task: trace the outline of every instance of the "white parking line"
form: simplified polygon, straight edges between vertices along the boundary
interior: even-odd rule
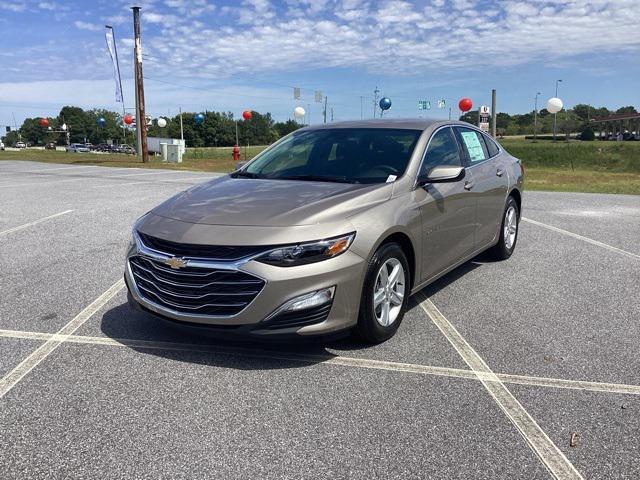
[[[0,232],[0,236],[2,236],[33,226],[51,219],[73,212],[75,210],[67,210],[62,212],[51,215],[25,224],[8,229]]]
[[[632,253],[627,251],[607,244],[581,235],[547,224],[523,217],[522,220],[531,224],[572,237],[580,240],[609,250],[618,253],[640,260],[640,255]]]
[[[154,182],[150,181],[132,181],[134,182],[119,183],[103,185],[94,186],[93,188],[95,189],[106,188],[110,188],[120,186],[136,185],[143,184],[154,184]]]
[[[9,184],[4,184],[0,185],[0,188],[10,188],[30,186],[36,186],[56,184],[67,182],[84,181],[92,177],[83,177],[81,178],[77,178],[57,180],[53,181],[31,182],[27,183]]]
[[[95,186],[91,188],[97,189],[102,188],[108,188],[121,186],[140,185],[145,185],[143,184],[160,186],[169,183],[185,184],[186,185],[193,183],[194,185],[199,180],[203,182],[217,177],[197,177],[195,178],[188,178],[172,180],[168,180],[164,179],[156,181],[144,181],[144,180],[129,182]]]
[[[124,287],[124,280],[120,279],[93,302],[83,310],[57,332],[54,337],[49,339],[6,375],[0,381],[0,399],[7,393],[23,378],[34,368],[46,358],[95,313],[101,308]]]
[[[131,175],[103,176],[94,177],[86,176],[78,178],[56,180],[13,184],[0,184],[0,188],[10,188],[30,186],[55,185],[66,182],[74,182],[92,180],[112,180],[125,179],[128,177],[137,175],[136,173]],[[180,183],[184,181],[201,180],[205,181],[220,176],[223,174],[214,175],[204,175],[201,177],[188,177],[184,179],[166,179],[156,180],[156,183]],[[140,183],[152,183],[140,180]],[[165,172],[157,172],[161,174]]]
[[[479,379],[487,391],[510,420],[550,472],[556,479],[583,479],[581,475],[572,464],[506,387],[498,377],[429,299],[423,293],[419,293],[417,297],[422,299],[420,305],[432,321],[473,371],[480,374]]]
[[[89,168],[98,168],[93,165],[84,165],[82,166],[70,166],[51,168],[44,168],[35,170],[17,171],[6,172],[9,173],[17,173],[21,174],[26,173],[38,173],[51,171],[66,170],[76,169]]]
[[[65,341],[71,343],[137,348],[144,349],[232,355],[255,358],[283,360],[304,363],[323,363],[355,368],[365,368],[423,375],[429,375],[476,380],[494,381],[494,376],[468,370],[454,368],[395,362],[350,357],[323,355],[299,354],[213,345],[155,341],[75,335],[66,335]],[[604,393],[640,395],[640,386],[634,385],[584,381],[497,373],[496,375],[502,382],[533,386],[590,391]],[[51,339],[58,339],[59,335],[43,332],[8,330],[0,329],[0,337],[47,341]]]

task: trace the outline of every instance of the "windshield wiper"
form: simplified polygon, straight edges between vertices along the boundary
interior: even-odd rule
[[[289,176],[269,177],[270,178],[282,180],[292,180],[315,181],[327,182],[346,183],[360,183],[356,180],[351,180],[344,176],[332,176],[310,175],[293,175]]]
[[[261,176],[257,174],[238,170],[240,171],[232,172],[231,174],[232,178],[244,177],[245,178],[254,178],[252,179],[258,178],[262,178]]]

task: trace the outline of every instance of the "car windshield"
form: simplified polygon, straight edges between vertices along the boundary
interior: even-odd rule
[[[242,170],[233,175],[242,177],[356,183],[380,183],[392,181],[403,175],[421,131],[417,130],[370,128],[337,128],[302,131],[293,134],[263,153]]]

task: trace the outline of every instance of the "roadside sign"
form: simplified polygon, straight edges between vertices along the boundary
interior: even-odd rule
[[[484,105],[483,104],[480,108],[480,115],[483,116],[489,116],[490,114],[490,109],[488,106]]]
[[[439,99],[437,103],[438,108],[443,109],[441,108],[445,108],[446,104],[445,99]]]
[[[419,100],[418,103],[418,110],[429,110],[431,107],[431,105],[430,101],[424,100]]]
[[[489,122],[480,122],[479,127],[481,130],[487,133],[489,133]]]

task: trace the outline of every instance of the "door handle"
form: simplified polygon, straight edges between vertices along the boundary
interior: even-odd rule
[[[464,185],[464,189],[469,190],[471,190],[473,188],[474,184],[472,181],[466,181]]]
[[[504,173],[504,170],[502,169],[497,169],[496,174],[498,177],[502,177]]]

